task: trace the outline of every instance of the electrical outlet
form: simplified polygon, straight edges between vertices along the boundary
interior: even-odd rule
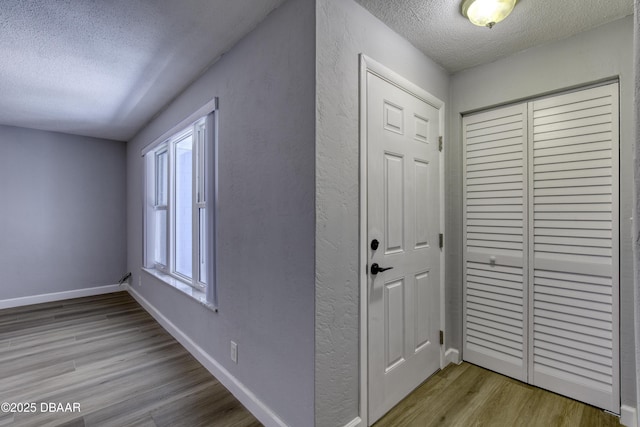
[[[236,343],[233,341],[231,341],[230,346],[230,356],[232,361],[237,364],[238,362],[238,348],[237,343]]]

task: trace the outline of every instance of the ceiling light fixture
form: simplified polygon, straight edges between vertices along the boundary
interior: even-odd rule
[[[464,0],[462,4],[462,14],[470,20],[474,25],[481,26],[485,26],[491,29],[497,23],[505,19],[511,12],[515,6],[516,0]]]

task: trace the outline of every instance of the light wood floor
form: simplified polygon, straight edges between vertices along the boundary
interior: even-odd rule
[[[60,426],[71,427],[94,426],[140,427],[189,426],[252,427],[261,425],[230,393],[125,292],[114,294],[0,310],[0,402],[36,403],[37,413],[0,413],[0,426]],[[460,366],[451,365],[428,380],[378,422],[374,427],[481,426],[607,427],[620,426],[618,418],[592,407],[522,383],[463,362]],[[64,403],[80,403],[81,413],[42,413],[41,402]]]
[[[0,414],[0,426],[62,426],[71,427],[94,426],[143,426],[147,427],[180,426],[257,426],[261,425],[230,393],[125,292],[114,294],[0,310],[0,402],[37,403],[37,413]],[[40,413],[40,402],[67,403],[80,403],[80,413]]]
[[[375,427],[388,427],[413,426],[418,427],[439,426],[458,426],[462,427],[479,426],[513,427],[528,426],[553,427],[620,427],[618,418],[601,410],[538,388],[534,387],[467,363],[459,365],[450,365],[429,379],[375,424]]]

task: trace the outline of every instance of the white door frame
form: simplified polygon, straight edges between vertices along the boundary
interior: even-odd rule
[[[371,73],[409,93],[439,110],[439,133],[444,139],[445,129],[445,103],[429,93],[386,67],[363,54],[360,54],[360,80],[359,87],[360,93],[359,116],[360,135],[359,139],[360,163],[360,181],[359,185],[360,197],[359,215],[360,231],[359,247],[360,319],[360,422],[352,425],[369,426],[368,417],[368,303],[367,238],[368,234],[367,221],[367,113],[367,73]],[[445,280],[444,247],[440,254],[440,330],[445,332],[445,291],[444,286]],[[439,157],[440,176],[439,189],[440,215],[440,231],[444,232],[444,148]],[[440,369],[444,367],[445,346],[440,346]]]

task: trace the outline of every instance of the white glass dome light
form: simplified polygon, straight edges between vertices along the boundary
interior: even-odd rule
[[[497,23],[505,19],[511,12],[515,6],[516,0],[464,0],[462,7],[462,14],[470,20],[475,25],[480,26],[484,26],[491,28]]]

